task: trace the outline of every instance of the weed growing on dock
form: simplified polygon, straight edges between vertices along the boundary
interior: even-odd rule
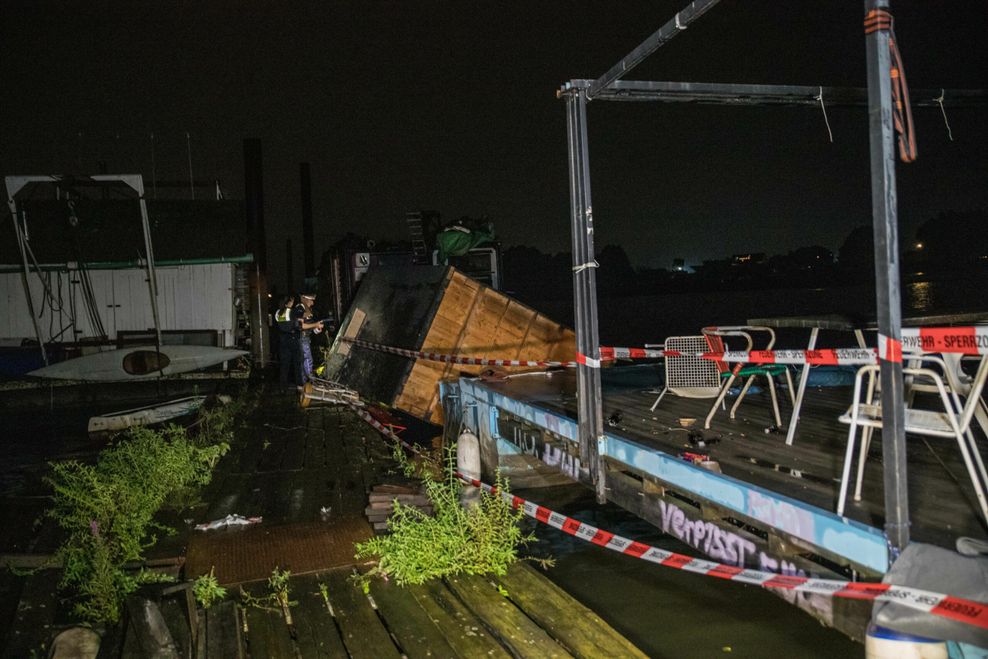
[[[206,484],[210,480],[212,468],[229,447],[225,442],[209,445],[198,445],[189,440],[184,429],[172,426],[159,431],[141,427],[130,429],[112,446],[101,453],[95,465],[70,461],[51,464],[52,474],[46,480],[54,489],[53,506],[48,513],[69,535],[56,554],[64,568],[62,586],[75,592],[74,614],[91,622],[117,622],[124,598],[142,583],[155,580],[157,575],[126,569],[127,562],[141,562],[143,551],[156,542],[156,533],[174,532],[153,519],[167,498],[189,486]]]
[[[222,599],[226,596],[226,589],[219,585],[218,581],[214,574],[214,568],[211,568],[210,573],[199,576],[193,583],[193,593],[197,602],[206,610],[215,602]]]
[[[237,420],[256,404],[257,400],[242,394],[236,398],[220,397],[220,402],[208,408],[204,407],[200,410],[198,419],[196,423],[198,427],[198,438],[204,439],[206,443],[213,444],[224,442],[232,443]]]
[[[281,570],[276,565],[267,582],[270,593],[262,597],[257,597],[247,592],[241,587],[241,606],[258,608],[266,610],[281,610],[287,624],[291,626],[293,623],[290,608],[298,605],[298,601],[290,600],[290,582],[291,572],[287,570]],[[328,591],[324,595],[328,603]]]
[[[444,472],[440,480],[425,479],[426,494],[432,502],[434,513],[430,516],[413,507],[394,502],[394,512],[388,523],[392,534],[373,538],[356,546],[356,558],[378,558],[378,565],[361,577],[365,584],[374,576],[394,578],[399,585],[423,583],[431,579],[459,574],[504,574],[511,563],[518,559],[518,547],[534,539],[533,535],[523,533],[519,525],[523,512],[512,508],[502,497],[481,492],[479,502],[474,505],[462,506],[460,496],[463,486],[455,474],[455,446],[447,450]],[[501,493],[507,490],[507,482],[498,474],[495,485]]]

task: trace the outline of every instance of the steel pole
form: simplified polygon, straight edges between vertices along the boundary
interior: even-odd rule
[[[603,457],[605,438],[603,428],[596,290],[596,263],[594,259],[593,224],[590,185],[586,109],[587,98],[585,88],[566,94],[571,207],[571,228],[572,232],[576,345],[580,363],[577,368],[578,421],[581,461],[588,465],[594,485],[597,501],[603,504],[606,500],[606,481]]]
[[[909,526],[904,417],[904,388],[901,355],[901,315],[897,220],[897,207],[889,41],[888,30],[878,29],[866,35],[867,68],[872,200],[879,352],[881,358],[882,446],[884,471],[885,531],[895,558],[909,542]],[[865,0],[865,13],[888,10],[888,0]]]
[[[138,192],[143,234],[147,259],[146,268],[152,312],[155,330],[156,351],[160,353],[162,342],[156,273],[156,267],[153,249],[153,242],[151,237],[149,220],[142,177],[138,177],[136,184]],[[164,375],[162,365],[160,374]]]
[[[620,78],[639,64],[655,51],[687,28],[689,24],[701,16],[717,4],[720,0],[694,0],[665,24],[605,73],[592,83],[587,92],[587,97],[592,99],[606,87]]]
[[[44,340],[43,340],[37,315],[36,315],[28,279],[29,269],[24,240],[24,236],[20,226],[17,220],[18,212],[16,204],[12,197],[8,201],[8,205],[13,223],[20,253],[22,260],[22,269],[21,274],[22,284],[27,304],[29,314],[31,318],[41,352],[42,359],[45,366],[49,364]]]

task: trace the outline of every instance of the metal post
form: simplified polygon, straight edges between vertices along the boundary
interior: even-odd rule
[[[266,267],[267,253],[264,220],[262,151],[260,139],[244,139],[245,191],[247,228],[252,252],[255,260],[250,282],[252,294],[251,333],[252,350],[255,363],[263,368],[268,362],[268,309]]]
[[[701,16],[718,3],[720,0],[694,0],[665,24],[605,73],[592,83],[587,92],[587,98],[592,99],[605,88],[626,74],[656,50],[687,28],[689,24]]]
[[[897,225],[896,185],[894,156],[889,37],[888,29],[878,29],[866,35],[867,70],[869,110],[872,200],[878,325],[883,417],[882,440],[885,504],[885,532],[895,556],[909,543],[909,519],[907,485],[904,418],[904,390],[901,355],[901,315]],[[888,11],[888,0],[865,0],[865,14],[876,10]]]
[[[8,200],[8,205],[14,225],[15,233],[22,260],[22,284],[27,303],[28,309],[36,334],[44,365],[48,365],[47,352],[34,306],[29,284],[28,277],[29,269],[24,241],[24,236],[20,226],[17,220],[18,213],[16,204],[12,195]]]
[[[145,195],[142,177],[138,175],[132,184],[139,194],[139,201],[147,261],[146,268],[147,272],[152,312],[155,329],[156,347],[159,352],[162,344],[162,339],[158,304],[155,262]]]
[[[575,89],[566,94],[570,182],[574,283],[574,296],[576,340],[579,365],[577,371],[578,418],[581,461],[588,465],[595,487],[597,502],[606,502],[606,482],[603,458],[605,437],[603,431],[599,341],[598,332],[592,209],[590,189],[586,110],[586,89]]]

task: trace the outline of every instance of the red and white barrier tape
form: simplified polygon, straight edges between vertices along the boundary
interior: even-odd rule
[[[902,337],[901,346],[902,350],[909,352],[948,353],[959,353],[969,355],[988,355],[988,326],[968,326],[966,327],[919,328],[902,328],[901,333]]]
[[[518,360],[481,358],[411,350],[350,338],[343,337],[341,340],[360,347],[411,358],[450,363],[491,366],[563,367],[573,367],[583,363],[594,368],[599,368],[602,362],[618,359],[656,359],[668,356],[675,357],[684,354],[677,351],[669,351],[647,348],[618,347],[602,346],[600,350],[600,358],[596,359],[580,353],[576,355],[575,361],[566,362],[549,360]]]
[[[516,509],[521,509],[528,516],[583,540],[617,552],[664,566],[708,576],[756,585],[766,588],[776,588],[827,596],[893,602],[915,610],[988,629],[988,604],[942,594],[892,584],[855,582],[784,575],[712,562],[665,550],[625,538],[559,513],[507,492],[499,492],[495,487],[475,479],[470,479],[457,472],[460,479],[493,495],[500,496]],[[387,437],[418,453],[418,448],[403,440],[360,407],[350,406],[358,415]]]
[[[603,362],[619,359],[655,359],[669,357],[701,357],[708,360],[734,363],[812,365],[864,365],[878,363],[878,359],[901,362],[904,353],[957,353],[969,355],[988,355],[988,326],[937,328],[903,328],[901,342],[879,334],[878,349],[843,349],[739,351],[692,353],[647,348],[600,346],[600,359],[577,353],[575,361],[490,359],[411,350],[345,337],[340,340],[365,348],[412,358],[448,363],[488,366],[573,367],[582,364],[598,369]]]
[[[702,353],[702,357],[706,360],[736,363],[769,364],[852,365],[877,364],[877,357],[874,349],[831,349],[809,350],[735,351]]]
[[[879,333],[877,337],[878,343],[878,356],[881,360],[900,363],[902,362],[902,355],[903,349],[902,342]]]
[[[578,538],[617,552],[664,566],[704,575],[771,588],[776,588],[835,597],[893,602],[917,610],[988,629],[988,604],[908,587],[881,583],[866,583],[785,575],[721,564],[661,549],[611,533],[508,493],[499,493],[514,508],[523,510],[526,515]],[[461,479],[494,495],[499,495],[496,488],[475,479],[468,479],[458,473]]]
[[[678,351],[668,351],[660,349],[629,347],[619,347],[601,346],[600,351],[602,359],[654,359],[668,357],[675,357],[683,355]]]
[[[566,362],[546,360],[518,360],[465,357],[456,355],[409,350],[361,340],[343,337],[341,340],[357,346],[382,352],[418,359],[448,363],[488,366],[516,366],[539,367],[571,367],[576,366],[577,362]]]

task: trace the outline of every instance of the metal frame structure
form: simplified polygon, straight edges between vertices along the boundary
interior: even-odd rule
[[[695,0],[596,80],[574,79],[562,85],[556,96],[565,100],[567,114],[576,333],[578,356],[578,409],[580,457],[590,468],[598,501],[605,501],[605,466],[601,456],[606,453],[602,416],[593,221],[590,187],[586,108],[590,100],[683,102],[728,105],[818,105],[823,94],[832,105],[866,105],[869,111],[873,222],[875,242],[878,331],[891,342],[901,341],[901,321],[892,104],[888,31],[879,30],[866,35],[868,90],[826,87],[639,81],[625,81],[620,78],[717,4],[719,0]],[[892,353],[881,360],[882,402],[888,422],[884,434],[886,534],[894,557],[909,541],[909,524],[906,476],[902,365]],[[982,90],[914,91],[919,107],[932,107],[983,104],[988,97]],[[865,12],[888,9],[888,0],[864,0]]]
[[[7,202],[10,212],[22,260],[22,284],[44,363],[48,365],[46,343],[42,336],[28,282],[29,268],[25,243],[25,233],[18,219],[19,215],[16,196],[30,183],[43,183],[52,185],[59,191],[88,186],[104,187],[114,183],[122,183],[137,193],[140,210],[145,251],[145,260],[156,341],[156,350],[160,350],[161,338],[154,254],[150,231],[143,179],[140,174],[126,175],[101,174],[90,176],[45,175],[35,176],[7,176],[5,181],[8,198]]]

